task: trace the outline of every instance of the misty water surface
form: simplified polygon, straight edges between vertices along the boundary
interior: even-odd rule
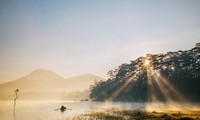
[[[100,110],[104,111],[106,109],[117,108],[121,109],[140,110],[148,110],[148,109],[153,111],[156,110],[156,111],[162,108],[172,110],[180,110],[185,108],[186,109],[193,108],[197,109],[200,108],[199,105],[194,105],[190,106],[184,105],[178,105],[174,106],[174,105],[161,106],[156,104],[138,103],[122,103],[118,102],[114,103],[92,102],[85,102],[55,101],[32,101],[34,102],[28,101],[17,101],[16,110],[14,115],[13,110],[13,101],[0,101],[0,116],[1,120],[57,120],[64,119],[78,115],[89,112],[89,111],[94,110]],[[59,110],[54,110],[61,107],[61,105],[63,105],[71,109],[64,112],[62,112]]]
[[[85,113],[91,110],[97,109],[108,108],[117,107],[121,107],[125,105],[119,104],[113,104],[105,105],[105,103],[99,102],[73,102],[53,101],[49,102],[45,101],[36,101],[32,102],[28,101],[17,101],[16,109],[15,113],[16,113],[14,116],[13,109],[13,101],[1,101],[0,104],[0,118],[3,120],[39,120],[43,119],[45,120],[64,119],[68,117],[72,117],[79,114]],[[60,110],[54,110],[60,108],[61,105],[63,105],[67,107],[72,109],[73,110],[68,110],[62,113]],[[127,106],[131,107],[131,106],[127,104],[126,106],[129,107]],[[138,105],[134,104],[137,106]]]

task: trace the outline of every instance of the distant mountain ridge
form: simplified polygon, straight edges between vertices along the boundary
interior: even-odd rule
[[[21,99],[23,98],[22,96],[25,95],[27,96],[24,98],[28,99],[30,97],[36,96],[40,94],[40,96],[44,96],[47,95],[52,96],[51,98],[54,99],[53,96],[57,99],[61,99],[56,97],[59,97],[54,95],[56,95],[61,94],[61,92],[81,91],[83,91],[86,89],[89,89],[90,85],[94,84],[94,79],[99,80],[103,79],[103,78],[90,74],[85,74],[78,76],[66,79],[63,77],[52,71],[43,69],[38,69],[23,77],[14,81],[8,82],[9,83],[0,84],[0,100],[2,100],[13,99],[10,97],[15,95],[13,94],[15,89],[19,89],[20,90],[19,94],[23,94],[21,95]],[[44,99],[46,98],[44,97],[43,97]]]
[[[109,71],[110,77],[107,81],[100,82],[94,86],[90,95],[90,98],[97,101],[104,101],[109,100],[113,101],[146,102],[187,102],[185,101],[194,102],[200,102],[200,43],[197,43],[195,47],[189,50],[184,51],[180,50],[176,52],[169,52],[165,54],[148,54],[144,57],[140,57],[137,59],[132,61],[128,64],[121,64],[117,69]]]

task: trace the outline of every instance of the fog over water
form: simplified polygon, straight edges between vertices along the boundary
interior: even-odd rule
[[[68,118],[82,114],[89,112],[93,110],[98,111],[106,111],[104,110],[115,108],[123,110],[136,110],[147,111],[151,112],[156,110],[156,112],[181,111],[179,112],[185,113],[189,113],[195,111],[199,111],[200,109],[200,105],[196,104],[171,104],[151,103],[124,103],[118,102],[114,103],[94,102],[83,102],[63,101],[17,101],[16,110],[14,115],[13,110],[13,101],[1,101],[0,104],[0,118],[3,120],[47,120],[64,119]],[[62,107],[60,106],[63,105],[73,110],[66,110],[65,112],[61,112],[58,108]]]

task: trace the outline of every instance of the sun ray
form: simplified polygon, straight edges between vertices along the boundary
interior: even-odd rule
[[[165,100],[168,102],[175,102],[175,96],[177,97],[179,101],[185,101],[186,99],[177,91],[173,85],[169,83],[169,81],[164,78],[160,73],[159,71],[154,69],[153,67],[151,55],[147,54],[143,59],[142,61],[143,65],[147,72],[147,74],[148,82],[147,80],[148,86],[148,96],[149,101],[156,102],[160,101],[159,100],[158,97],[160,98],[162,96],[157,96],[158,93],[160,92]],[[158,91],[155,91],[156,90]]]
[[[149,70],[147,70],[147,79],[148,77],[147,81],[149,90],[148,89],[149,95],[148,99],[149,97],[149,101],[154,102],[158,102],[159,101],[156,96],[155,91],[155,89],[153,85],[151,74]]]
[[[136,80],[137,74],[133,74],[132,76],[128,76],[125,80],[126,80],[126,83],[122,86],[115,92],[111,95],[113,96],[110,96],[110,99],[109,97],[107,101],[110,102],[120,94],[129,84],[130,83],[135,81],[132,80]]]
[[[141,68],[139,67],[137,67],[135,71],[134,69],[134,72],[133,72],[124,79],[125,83],[123,86],[122,86],[116,91],[111,95],[113,96],[110,96],[107,100],[107,102],[110,102],[115,98],[122,92],[124,92],[122,91],[126,89],[129,84],[130,86],[130,82],[131,84],[135,84],[134,83],[137,79],[141,73]]]
[[[157,80],[158,84],[160,84],[161,87],[162,85],[162,89],[167,89],[169,92],[168,93],[164,92],[165,94],[169,94],[166,96],[170,98],[171,96],[171,101],[173,99],[175,99],[175,98],[172,97],[172,93],[175,97],[176,96],[176,100],[177,98],[179,101],[186,102],[186,98],[183,96],[182,96],[180,92],[179,93],[177,89],[175,89],[175,87],[173,85],[168,82],[169,81],[165,79],[160,73],[160,72],[157,71],[159,70],[155,70],[154,75],[155,79]],[[169,95],[170,93],[171,95]]]
[[[157,84],[160,91],[167,102],[169,102],[174,101],[168,93],[167,91],[169,91],[167,89],[169,88],[165,88],[167,87],[162,84],[160,79],[156,77],[155,73],[152,74],[153,79],[156,83]]]
[[[178,99],[180,101],[185,101],[185,99],[172,84],[170,84],[168,80],[167,80],[161,75],[159,71],[154,69],[153,67],[152,60],[150,56],[151,55],[145,55],[147,56],[142,59],[142,66],[140,66],[133,72],[124,79],[125,83],[121,83],[124,84],[108,98],[107,101],[110,102],[113,100],[127,88],[130,83],[133,84],[134,84],[135,80],[137,80],[140,75],[145,73],[142,71],[145,70],[147,75],[148,100],[148,101],[155,102],[160,102],[160,100],[163,100],[167,102],[174,102]],[[177,99],[174,97],[175,95],[177,98]]]

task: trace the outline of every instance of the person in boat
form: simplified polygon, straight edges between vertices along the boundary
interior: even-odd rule
[[[66,111],[66,107],[62,105],[60,109],[61,113],[62,112]]]

